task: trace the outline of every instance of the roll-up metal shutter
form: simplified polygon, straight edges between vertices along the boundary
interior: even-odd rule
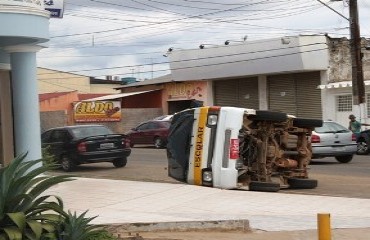
[[[296,117],[322,119],[321,92],[317,87],[320,83],[320,72],[310,72],[306,73],[300,73],[269,76],[268,79],[269,106],[269,110],[274,111],[280,111],[295,115]]]
[[[242,79],[239,80],[239,107],[255,109],[259,109],[259,103],[258,84],[258,80],[257,76],[252,78]]]
[[[238,101],[238,80],[221,80],[219,81],[215,81],[214,83],[215,105],[220,106],[236,106],[236,105]]]
[[[268,82],[268,90],[269,98],[268,96],[269,110],[274,111],[283,112],[295,115],[297,114],[296,97],[296,90],[294,76],[290,74],[286,75],[280,75],[268,76],[267,80]]]
[[[215,81],[214,84],[215,101],[215,105],[222,106],[229,106],[249,108],[255,109],[259,109],[258,81],[258,77],[251,77],[253,78],[239,79],[235,79]]]
[[[309,73],[301,73],[293,74],[296,82],[296,88],[297,116],[304,118],[309,118],[322,119],[321,93],[321,90],[316,87],[320,84],[320,72],[311,72]]]

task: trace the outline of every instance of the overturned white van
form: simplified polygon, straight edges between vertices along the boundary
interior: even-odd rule
[[[282,188],[317,188],[317,180],[308,178],[307,167],[311,159],[312,153],[309,138],[313,129],[322,125],[322,120],[297,118],[284,113],[232,107],[200,107],[182,111],[174,115],[171,124],[167,147],[168,165],[168,172],[171,177],[190,184],[215,187],[225,189],[246,189],[256,191],[266,191],[273,192],[278,191]]]

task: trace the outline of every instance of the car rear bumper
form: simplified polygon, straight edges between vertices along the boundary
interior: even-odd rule
[[[95,152],[90,152],[80,153],[77,155],[75,160],[82,163],[83,162],[104,162],[111,161],[115,159],[127,157],[131,154],[131,149],[127,148],[129,149],[118,149]]]
[[[332,157],[339,156],[352,155],[356,153],[357,149],[357,144],[350,144],[352,145],[336,146],[312,146],[312,148],[313,158],[318,157]]]

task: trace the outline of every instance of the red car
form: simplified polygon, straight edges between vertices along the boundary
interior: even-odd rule
[[[127,135],[131,142],[131,147],[138,144],[154,145],[155,148],[162,148],[166,147],[167,143],[167,138],[169,131],[170,121],[157,120],[150,120],[141,124],[124,134]]]

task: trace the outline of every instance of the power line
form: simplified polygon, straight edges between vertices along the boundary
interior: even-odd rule
[[[325,3],[320,0],[315,0],[319,2],[331,10],[336,13],[340,16],[348,21],[350,21],[347,17],[342,14]]]
[[[52,36],[51,38],[70,37],[74,36],[78,36],[90,34],[104,33],[117,31],[124,30],[141,27],[148,26],[148,27],[158,25],[177,22],[188,19],[197,18],[201,18],[205,16],[213,15],[241,8],[246,6],[253,5],[253,3],[251,4],[247,4],[242,6],[216,11],[210,13],[206,13],[190,16],[189,16],[168,21],[164,21],[159,23],[154,23],[145,25],[141,25],[128,27],[118,28],[106,30],[89,32],[82,33],[68,34],[56,36]],[[91,0],[89,1],[99,2],[112,5],[122,6],[123,5],[117,4],[113,4],[95,0]],[[264,2],[268,2],[268,0],[264,0],[266,1],[261,1]]]

